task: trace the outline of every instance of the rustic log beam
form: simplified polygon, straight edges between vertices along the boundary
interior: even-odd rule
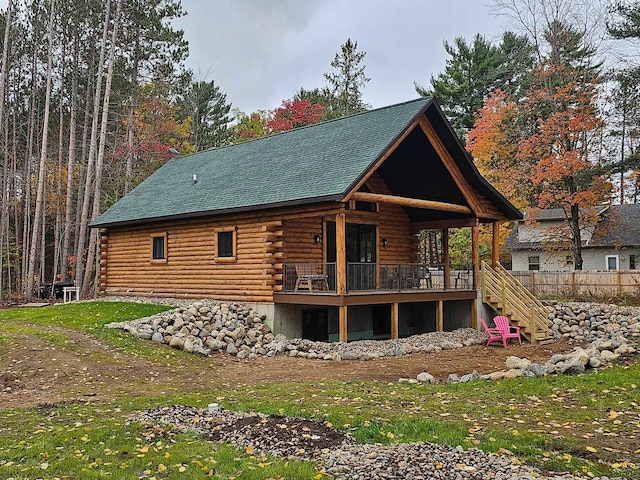
[[[444,145],[434,128],[425,116],[421,116],[419,123],[423,131],[447,170],[448,170],[454,181],[460,190],[468,204],[472,207],[474,212],[481,213],[485,213],[476,194],[471,187],[460,170],[449,152]]]
[[[479,250],[478,246],[479,240],[479,226],[477,225],[472,227],[472,237],[471,237],[473,264],[473,289],[477,290],[478,286],[479,274],[479,267],[480,263],[479,256]]]
[[[444,276],[444,288],[449,290],[450,286],[450,265],[449,242],[449,230],[446,228],[442,230],[442,243],[443,257],[444,266],[443,264]]]
[[[336,215],[336,240],[337,286],[337,295],[343,295],[347,293],[346,282],[346,224],[345,213],[341,212]]]
[[[494,221],[492,227],[493,225],[492,232],[492,267],[495,268],[499,262],[499,222]]]
[[[472,210],[466,206],[443,202],[403,197],[363,192],[356,192],[352,194],[352,199],[359,201],[385,203],[403,206],[444,211],[467,214],[473,214]]]

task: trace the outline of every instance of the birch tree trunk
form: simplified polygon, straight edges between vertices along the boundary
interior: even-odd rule
[[[35,267],[38,243],[40,235],[40,231],[43,226],[44,200],[45,172],[47,152],[49,113],[51,92],[52,76],[53,48],[53,32],[55,8],[55,0],[51,0],[47,40],[48,38],[47,73],[45,104],[44,109],[42,138],[36,199],[36,206],[29,254],[27,280],[25,290],[25,299],[31,302],[33,295]]]

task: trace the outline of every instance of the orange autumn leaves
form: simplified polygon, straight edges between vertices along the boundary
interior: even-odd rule
[[[520,102],[515,102],[504,92],[497,90],[489,97],[480,111],[474,127],[468,134],[467,148],[475,158],[480,172],[519,208],[553,208],[577,205],[583,208],[591,206],[602,200],[610,190],[610,186],[594,159],[595,155],[594,148],[602,123],[596,114],[593,102],[596,92],[592,89],[579,89],[574,83],[556,87],[550,92],[542,88],[533,91]]]

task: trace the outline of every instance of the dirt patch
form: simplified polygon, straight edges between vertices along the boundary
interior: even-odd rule
[[[292,456],[313,456],[318,454],[321,450],[338,448],[346,440],[351,440],[346,434],[322,423],[307,420],[276,415],[269,416],[252,416],[240,419],[217,427],[208,431],[207,438],[214,441],[227,441],[231,438],[238,436],[251,445],[259,446],[267,441],[270,443],[270,450],[277,449],[281,455]]]
[[[108,400],[120,394],[159,394],[167,392],[192,391],[216,387],[224,383],[241,383],[249,385],[282,381],[308,381],[328,379],[394,382],[401,378],[415,378],[418,373],[427,371],[440,381],[446,381],[449,374],[463,375],[475,370],[482,374],[505,369],[505,361],[508,356],[513,355],[543,364],[551,355],[571,350],[575,345],[564,340],[541,346],[511,344],[507,349],[500,346],[474,346],[425,354],[414,354],[363,361],[349,360],[338,362],[279,356],[240,360],[223,353],[206,358],[194,358],[190,365],[169,365],[117,352],[95,336],[73,330],[50,328],[67,336],[66,346],[55,345],[41,336],[22,335],[15,338],[4,352],[0,375],[0,404],[10,407],[26,407],[71,400]],[[199,371],[215,371],[215,375],[200,375]],[[173,352],[168,346],[157,345],[157,348]]]

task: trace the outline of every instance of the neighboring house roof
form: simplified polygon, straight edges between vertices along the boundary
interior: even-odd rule
[[[600,208],[592,237],[583,246],[583,248],[636,246],[640,246],[640,204],[625,204],[623,205],[614,205],[604,208]],[[511,250],[534,250],[542,248],[551,241],[542,242],[519,242],[519,226],[517,222],[506,243],[505,248]],[[562,220],[566,218],[563,209],[536,210],[535,220],[541,223],[540,228],[544,228],[544,221]]]
[[[597,224],[592,237],[589,242],[589,246],[597,247],[610,246],[631,246],[640,245],[640,204],[625,204],[623,205],[613,205],[603,212],[602,219]]]
[[[426,113],[435,130],[465,177],[474,188],[492,202],[509,219],[520,219],[520,213],[480,175],[433,98],[422,98],[246,142],[196,153],[169,161],[94,221],[91,227],[105,227],[176,218],[183,218],[339,200],[345,196],[419,116]]]

